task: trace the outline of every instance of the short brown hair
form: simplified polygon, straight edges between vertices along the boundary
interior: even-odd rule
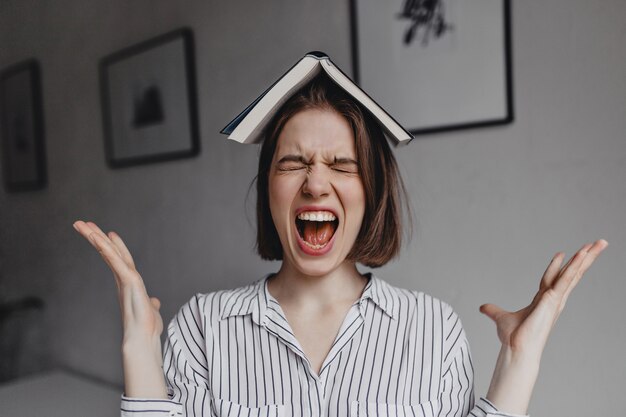
[[[309,109],[318,109],[335,111],[348,121],[353,131],[359,172],[364,188],[366,200],[364,216],[358,236],[346,259],[372,267],[382,266],[399,253],[403,236],[401,222],[403,215],[402,204],[404,200],[407,216],[410,223],[410,213],[406,191],[399,173],[396,161],[380,126],[366,110],[325,75],[319,75],[292,96],[280,109],[266,128],[260,154],[257,178],[257,251],[263,260],[282,260],[283,252],[279,237],[273,222],[269,205],[269,174],[279,135],[288,120],[298,112]]]

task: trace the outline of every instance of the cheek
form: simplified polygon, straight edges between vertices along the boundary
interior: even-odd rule
[[[358,199],[359,200],[355,202],[355,209],[358,213],[358,219],[355,221],[358,223],[357,227],[357,231],[360,230],[364,218],[365,208],[365,202],[364,195],[360,194]]]
[[[291,190],[290,192],[289,182],[283,178],[270,176],[268,187],[269,203],[270,211],[275,224],[278,224],[285,216],[289,211],[293,197]]]
[[[269,206],[271,215],[274,220],[274,223],[276,223],[277,211],[280,206],[279,200],[280,202],[280,194],[279,192],[280,188],[275,186],[277,185],[270,180],[268,188],[268,194]]]
[[[343,192],[345,208],[350,216],[350,223],[357,233],[360,229],[365,210],[365,193],[361,181],[355,181],[343,187]]]

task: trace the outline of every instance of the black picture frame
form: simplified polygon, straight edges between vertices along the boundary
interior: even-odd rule
[[[387,2],[372,0],[350,0],[353,75],[356,82],[414,135],[420,135],[465,129],[510,124],[514,119],[511,24],[511,0],[441,0],[433,2],[404,0],[391,0]],[[444,8],[443,16],[437,14],[437,10],[420,13],[434,5]],[[453,15],[445,21],[445,4]]]
[[[47,184],[47,175],[44,136],[44,122],[42,98],[41,71],[38,61],[34,58],[19,62],[4,69],[0,73],[0,136],[1,144],[4,186],[7,192],[15,192],[35,190],[44,188]]]
[[[102,58],[99,65],[100,81],[105,141],[105,153],[108,166],[115,168],[192,157],[200,152],[198,124],[193,31],[189,28],[181,28],[126,48]]]

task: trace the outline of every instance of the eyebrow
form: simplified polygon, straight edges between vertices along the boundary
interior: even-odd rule
[[[310,161],[308,161],[301,155],[289,154],[281,158],[277,163],[279,164],[287,162],[299,162],[305,164],[310,164]],[[343,157],[338,158],[336,156],[333,161],[333,164],[353,164],[358,165],[357,161],[351,158]]]
[[[358,165],[357,161],[351,158],[336,158],[336,156],[333,163],[336,164],[353,164]]]
[[[298,155],[290,154],[281,158],[277,163],[279,164],[287,162],[300,162],[304,164],[308,163],[304,158],[302,155]]]

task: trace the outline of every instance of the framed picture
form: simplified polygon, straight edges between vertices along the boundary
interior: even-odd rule
[[[0,134],[4,183],[5,189],[9,192],[23,191],[44,188],[47,181],[45,157],[43,117],[40,67],[36,60],[32,59],[14,65],[3,70],[0,74]]]
[[[112,168],[193,156],[199,153],[193,37],[190,29],[184,28],[160,36],[122,50],[103,58],[100,63],[100,75],[105,141],[106,160]]]
[[[351,0],[353,55],[353,68],[355,81],[404,126],[414,134],[421,134],[511,123],[513,119],[513,96],[511,64],[510,0]]]

